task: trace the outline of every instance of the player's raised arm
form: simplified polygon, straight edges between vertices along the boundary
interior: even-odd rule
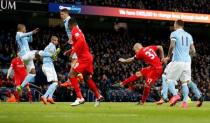
[[[134,61],[135,57],[132,57],[127,59],[121,58],[119,58],[119,61],[123,63],[129,63],[133,61]]]
[[[20,34],[20,38],[29,36],[33,36],[31,35],[34,34],[38,32],[39,30],[39,28],[37,28],[30,32],[26,33],[26,26],[23,24],[18,24],[17,29],[18,32],[23,32],[21,33]]]
[[[164,51],[162,46],[160,45],[158,45],[157,48],[159,52],[160,56],[161,61],[164,57]]]

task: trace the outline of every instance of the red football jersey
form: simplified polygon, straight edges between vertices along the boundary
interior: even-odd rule
[[[156,53],[157,49],[158,49],[157,46],[147,46],[149,47],[145,47],[141,49],[137,54],[136,52],[135,58],[139,60],[143,60],[145,62],[149,65],[153,67],[162,67],[162,65],[160,59]]]
[[[26,76],[27,75],[27,71],[23,61],[18,57],[15,58],[14,57],[11,63],[11,67],[13,68],[14,72],[14,77],[22,76]]]
[[[73,44],[72,52],[75,52],[78,58],[79,63],[80,61],[84,62],[88,60],[92,60],[93,58],[88,45],[85,39],[85,37],[81,30],[80,30],[78,26],[74,26],[76,27],[73,27],[72,32],[71,31]]]

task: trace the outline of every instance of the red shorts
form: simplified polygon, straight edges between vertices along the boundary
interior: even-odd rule
[[[144,77],[145,81],[146,79],[146,84],[148,85],[152,85],[156,83],[157,81],[161,76],[163,72],[163,68],[161,67],[157,68],[149,66],[149,67],[144,68],[140,71]]]
[[[88,74],[92,75],[94,70],[93,62],[91,59],[90,61],[84,62],[77,62],[74,67],[73,70],[74,70],[79,73],[82,73],[84,75],[88,75]]]
[[[16,86],[20,86],[24,80],[26,76],[22,75],[23,76],[18,75],[20,76],[15,76],[14,78],[15,84]]]

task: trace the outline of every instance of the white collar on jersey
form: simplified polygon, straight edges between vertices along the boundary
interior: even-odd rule
[[[69,16],[65,19],[64,18],[64,22],[72,18]]]

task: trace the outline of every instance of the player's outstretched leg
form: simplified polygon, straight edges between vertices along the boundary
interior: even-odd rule
[[[119,84],[122,86],[124,86],[130,83],[131,83],[136,81],[140,78],[135,74],[131,76]]]
[[[166,75],[163,74],[162,77],[162,89],[161,93],[162,97],[158,102],[156,102],[157,105],[161,105],[166,102],[168,102],[168,83],[166,83]]]
[[[169,102],[170,106],[174,106],[178,100],[180,100],[181,97],[179,96],[175,88],[175,82],[171,80],[170,81],[166,81],[168,82],[168,86],[169,90],[172,94],[173,96],[170,100]]]
[[[182,86],[182,87],[183,101],[181,105],[182,108],[187,108],[188,106],[187,102],[189,91],[189,87],[188,89],[187,83],[183,83]]]
[[[195,95],[198,100],[198,101],[196,105],[197,107],[201,107],[204,100],[202,95],[196,84],[193,82],[191,80],[188,84],[188,86],[192,91]]]

